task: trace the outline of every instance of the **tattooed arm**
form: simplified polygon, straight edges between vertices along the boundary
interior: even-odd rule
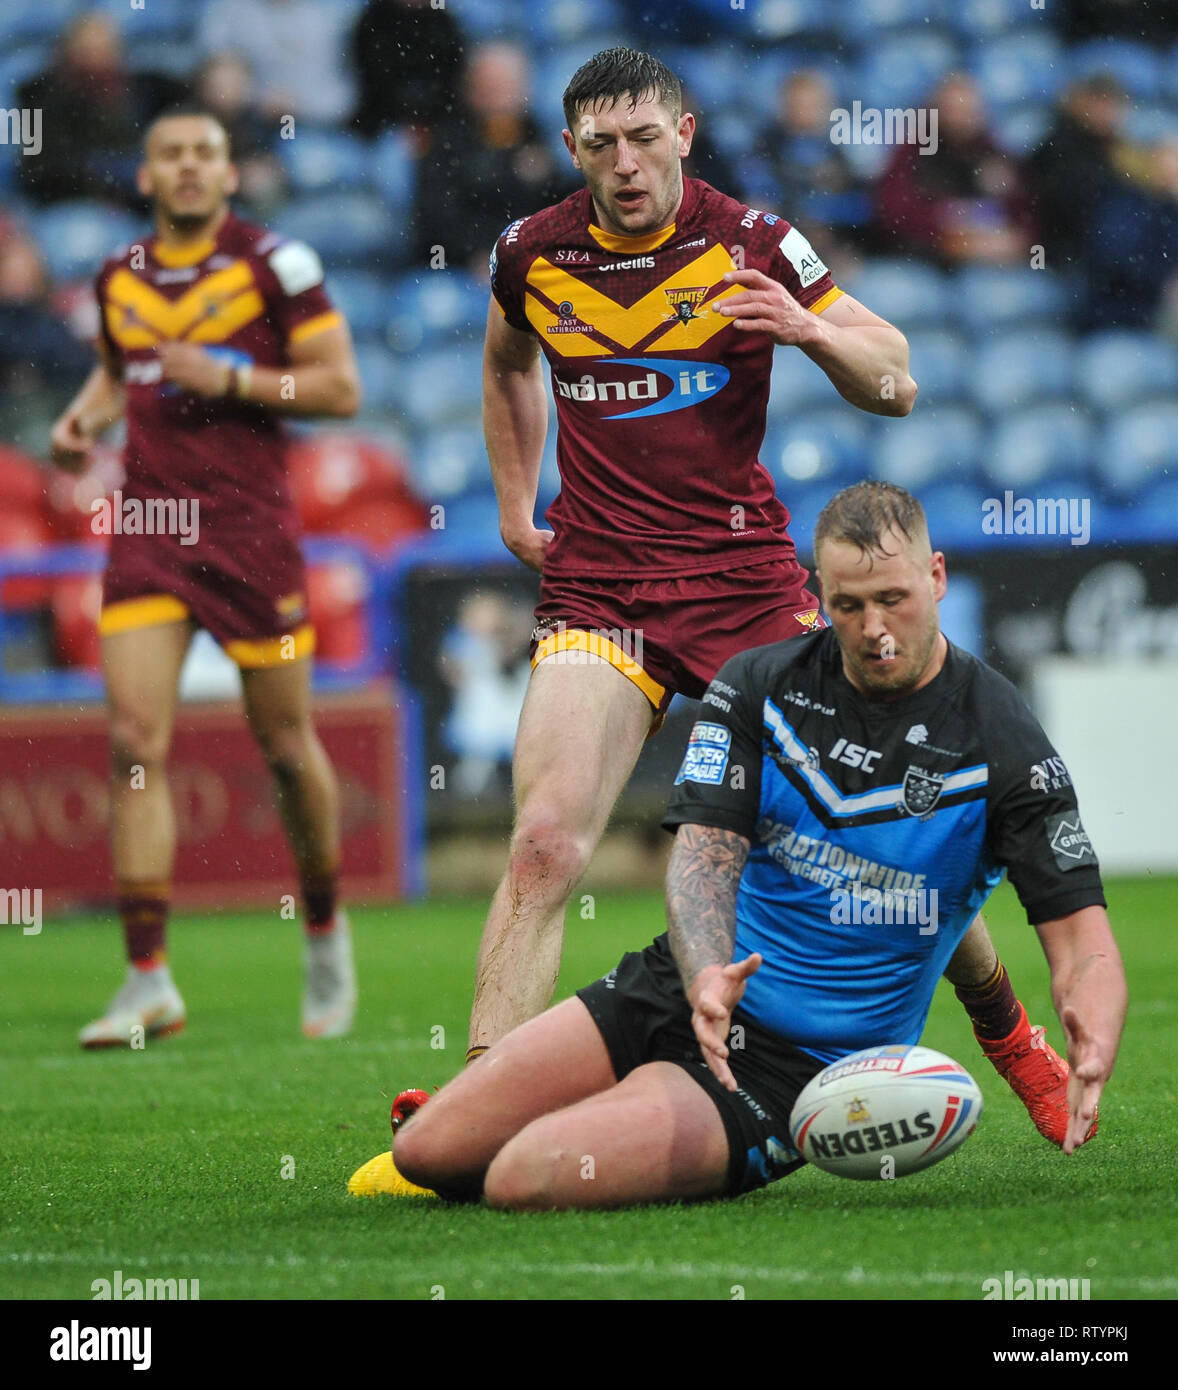
[[[749,850],[749,841],[737,832],[687,823],[679,826],[668,870],[666,894],[670,944],[692,1009],[692,1025],[709,1068],[730,1091],[738,1088],[727,1063],[730,1016],[743,994],[746,980],[760,966],[761,958],[757,953],[738,963],[732,962],[736,925],[736,898],[738,885]]]

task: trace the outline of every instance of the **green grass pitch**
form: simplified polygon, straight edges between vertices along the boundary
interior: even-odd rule
[[[924,1040],[958,1058],[980,1079],[987,1105],[979,1129],[958,1154],[929,1171],[897,1182],[853,1183],[808,1168],[754,1196],[693,1207],[517,1216],[435,1202],[349,1197],[344,1184],[354,1169],[388,1143],[388,1101],[402,1087],[442,1084],[461,1064],[482,901],[441,901],[353,913],[363,1002],[352,1038],[311,1044],[297,1033],[302,951],[294,924],[256,913],[181,917],[171,929],[170,959],[189,1008],[189,1031],[138,1052],[82,1054],[74,1037],[122,978],[119,932],[111,919],[47,923],[40,936],[0,932],[0,1297],[89,1299],[94,1279],[198,1278],[201,1300],[297,1298],[495,1299],[818,1298],[979,1300],[987,1277],[1089,1278],[1092,1299],[1173,1298],[1176,1019],[1175,879],[1112,881],[1109,908],[1126,959],[1132,999],[1127,1032],[1095,1142],[1068,1160],[1038,1137],[1019,1104],[980,1055],[962,1010],[942,983]],[[560,995],[593,978],[663,928],[658,895],[598,896],[591,922],[572,909]],[[1006,885],[987,907],[987,920],[1020,995],[1060,1046],[1042,953]]]

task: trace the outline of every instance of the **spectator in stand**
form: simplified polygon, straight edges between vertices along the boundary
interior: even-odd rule
[[[442,246],[448,265],[463,264],[485,276],[490,250],[507,223],[560,200],[578,187],[571,168],[559,165],[528,109],[528,59],[521,46],[505,42],[491,42],[473,49],[462,85],[463,102],[461,114],[438,127],[422,168],[414,217],[417,258],[429,262],[435,246]]]
[[[1028,264],[1035,237],[1028,196],[1016,162],[1001,150],[987,129],[980,89],[969,75],[954,72],[941,80],[928,104],[938,115],[936,152],[925,155],[916,143],[898,146],[876,190],[877,221],[886,245],[937,258],[950,266],[965,263]]]
[[[1113,37],[1165,46],[1178,42],[1178,8],[1168,3],[1151,3],[1147,0],[1066,0],[1061,12],[1053,18],[1068,39],[1074,42]]]
[[[1029,185],[1034,189],[1036,212],[1048,267],[1060,270],[1083,269],[1091,249],[1096,211],[1122,192],[1126,179],[1118,167],[1119,144],[1128,108],[1125,91],[1110,73],[1097,73],[1073,83],[1062,95],[1053,126],[1028,161]],[[1117,254],[1110,246],[1101,255]]]
[[[464,54],[464,38],[457,22],[448,9],[432,7],[429,0],[369,0],[358,20],[351,39],[351,56],[359,90],[352,125],[364,136],[373,137],[392,127],[409,127],[418,133],[419,148],[424,152],[430,130],[454,115]]]
[[[685,177],[698,178],[718,189],[730,189],[736,186],[736,178],[728,160],[710,137],[711,120],[689,90],[684,86],[682,94],[682,110],[693,112],[698,122],[689,155],[683,160],[683,172]]]
[[[313,123],[334,124],[349,115],[354,99],[350,74],[345,71],[343,57],[346,47],[347,7],[315,0],[212,0],[201,16],[197,39],[198,51],[207,58],[226,51],[244,55],[256,78],[259,106],[268,117],[291,115]]]
[[[128,72],[118,29],[106,13],[94,11],[79,15],[63,32],[50,67],[18,88],[17,106],[38,109],[43,113],[43,147],[38,157],[18,161],[23,190],[33,202],[44,204],[79,198],[102,198],[140,209],[142,201],[134,186],[141,126],[184,94],[182,85],[159,74]]]
[[[1178,298],[1178,140],[1171,138],[1162,140],[1145,152],[1144,184],[1122,176],[1096,204],[1091,224],[1091,242],[1082,264],[1086,288],[1082,326],[1091,330],[1118,327],[1154,328],[1163,320],[1168,326]]]
[[[255,102],[253,76],[248,62],[242,54],[224,51],[205,61],[197,71],[193,84],[195,103],[218,119],[229,136],[231,154],[241,180],[235,199],[249,215],[260,218],[270,214],[286,192],[283,168],[273,148],[276,131],[275,122],[264,119]]]
[[[34,242],[12,223],[0,223],[0,395],[13,399],[37,393],[51,394],[90,365],[91,351],[71,334],[63,318],[56,312],[50,298],[50,287],[42,260]]]
[[[816,69],[800,69],[790,74],[780,86],[775,117],[759,129],[750,157],[742,162],[740,181],[745,197],[757,200],[757,205],[789,211],[789,215],[803,223],[814,240],[832,252],[859,242],[871,216],[871,200],[865,184],[855,172],[842,146],[832,143],[830,114],[835,104],[834,92],[826,76]]]

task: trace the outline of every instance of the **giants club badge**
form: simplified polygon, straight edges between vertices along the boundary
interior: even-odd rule
[[[910,765],[905,773],[902,789],[902,801],[904,809],[913,816],[924,816],[932,811],[940,797],[944,780],[944,775],[929,773]]]

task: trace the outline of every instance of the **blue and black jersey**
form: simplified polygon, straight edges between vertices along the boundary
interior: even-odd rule
[[[1007,871],[1032,924],[1050,921],[1104,901],[1096,857],[1081,823],[1069,774],[1039,725],[1010,682],[950,642],[944,667],[926,687],[896,700],[870,699],[847,682],[833,628],[741,653],[725,664],[707,691],[663,823],[669,830],[687,822],[733,830],[751,842],[737,897],[736,960],[759,951],[765,962],[749,980],[741,1007],[760,1023],[826,1063],[870,1045],[918,1042],[940,976],[980,907]]]

